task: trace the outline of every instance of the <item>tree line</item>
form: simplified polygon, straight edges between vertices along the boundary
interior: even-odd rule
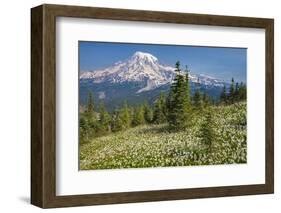
[[[239,85],[239,83],[234,81],[234,78],[232,78],[230,87],[228,92],[225,86],[224,86],[221,93],[220,98],[220,103],[227,104],[233,104],[233,103],[246,100],[246,92],[247,94],[246,86],[242,81]]]
[[[80,141],[87,141],[93,137],[104,135],[111,132],[116,132],[140,125],[147,124],[158,124],[162,123],[166,121],[166,105],[165,96],[163,91],[155,102],[153,106],[151,106],[146,102],[138,106],[129,106],[125,100],[123,106],[114,110],[111,114],[106,109],[102,101],[97,107],[94,103],[94,100],[92,92],[89,92],[85,109],[80,113],[80,126],[79,124],[80,132]]]
[[[189,80],[189,71],[187,65],[183,71],[180,67],[180,62],[178,61],[175,66],[176,74],[170,88],[168,95],[166,95],[162,92],[153,104],[151,105],[146,102],[137,106],[129,106],[125,100],[122,107],[116,109],[111,113],[108,112],[102,102],[97,106],[95,104],[93,94],[89,90],[86,107],[84,111],[80,113],[80,141],[83,142],[90,140],[91,138],[107,134],[112,132],[116,132],[140,125],[147,124],[157,124],[168,123],[168,125],[170,130],[181,130],[186,129],[192,124],[194,115],[203,114],[206,118],[202,125],[201,132],[204,138],[211,138],[212,132],[211,128],[212,118],[209,106],[216,103],[206,93],[202,93],[198,88],[192,97],[191,94]],[[219,102],[215,104],[230,104],[246,99],[246,85],[235,83],[233,78],[228,92],[223,86]]]

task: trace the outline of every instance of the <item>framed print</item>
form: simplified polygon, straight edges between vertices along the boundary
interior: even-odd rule
[[[273,19],[130,10],[56,5],[42,5],[31,9],[31,124],[31,203],[42,208],[155,201],[243,195],[274,193],[274,24]]]

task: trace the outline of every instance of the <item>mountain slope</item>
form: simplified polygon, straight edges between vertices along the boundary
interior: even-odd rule
[[[148,53],[136,52],[132,57],[127,60],[123,62],[118,62],[114,64],[114,65],[102,70],[90,71],[82,72],[79,79],[92,79],[94,83],[113,83],[136,82],[141,82],[146,86],[137,92],[141,92],[154,89],[164,84],[171,82],[175,73],[173,67],[161,65],[156,57]]]
[[[80,102],[85,103],[88,91],[89,90],[93,91],[96,100],[103,100],[106,105],[111,104],[115,104],[120,105],[125,99],[129,102],[134,104],[148,99],[149,102],[153,101],[153,97],[157,97],[161,90],[165,92],[169,91],[170,86],[176,73],[173,67],[161,64],[157,58],[151,54],[138,51],[126,60],[118,62],[107,68],[99,70],[82,71],[80,74]],[[206,91],[213,96],[217,96],[225,84],[223,81],[212,77],[201,74],[202,75],[189,74],[190,81],[192,92],[196,88]]]

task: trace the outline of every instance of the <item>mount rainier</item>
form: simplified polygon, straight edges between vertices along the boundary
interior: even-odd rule
[[[168,92],[171,84],[175,75],[175,68],[168,65],[161,64],[157,58],[151,54],[137,51],[131,57],[126,60],[117,62],[108,68],[97,70],[80,71],[80,103],[84,104],[86,102],[88,90],[92,91],[96,100],[103,100],[103,101],[107,107],[113,105],[121,105],[126,100],[129,104],[140,103],[146,100],[152,103],[161,91]],[[208,76],[202,74],[198,75],[191,73],[189,74],[191,90],[193,93],[196,88],[206,92],[213,97],[217,97],[220,93],[223,86],[226,85],[224,81]]]

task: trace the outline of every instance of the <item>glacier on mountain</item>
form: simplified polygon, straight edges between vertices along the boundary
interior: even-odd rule
[[[128,59],[123,61],[119,61],[108,67],[104,69],[96,70],[82,71],[80,74],[80,80],[90,80],[94,83],[113,83],[111,84],[130,82],[143,82],[143,87],[138,90],[137,93],[141,93],[145,91],[149,91],[157,88],[163,85],[167,84],[171,84],[173,79],[175,75],[175,68],[170,66],[161,64],[157,58],[151,54],[137,51]],[[195,83],[202,84],[206,86],[212,86],[221,87],[224,85],[224,81],[203,74],[197,75],[190,73],[189,75],[190,81]]]

